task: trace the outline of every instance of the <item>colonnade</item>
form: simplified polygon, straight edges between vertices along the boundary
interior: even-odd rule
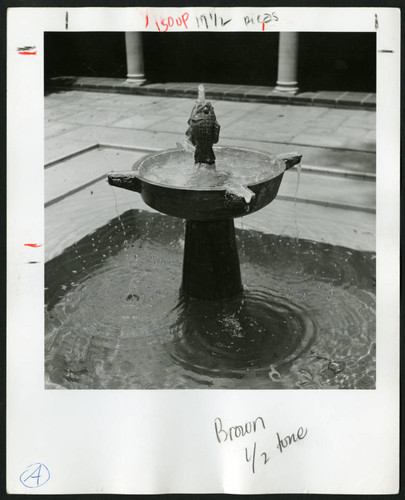
[[[279,37],[278,62],[278,70],[275,92],[294,94],[299,90],[297,77],[298,63],[298,48],[299,34],[296,32],[280,32]],[[144,65],[142,41],[142,32],[125,32],[127,68],[127,83],[138,86],[143,84],[146,80],[144,70]]]

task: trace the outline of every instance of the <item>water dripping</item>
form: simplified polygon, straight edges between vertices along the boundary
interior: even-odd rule
[[[297,211],[297,197],[300,181],[301,171],[302,167],[301,163],[296,166],[297,175],[297,179],[296,188],[294,196],[294,214],[295,234],[295,242],[298,247],[299,239],[298,216]]]
[[[244,223],[244,217],[240,217],[240,221],[241,235],[239,240],[240,242],[241,267],[242,275],[242,279],[244,274],[245,276],[246,274],[245,272],[246,268],[246,260],[245,243],[245,239],[244,235],[248,233],[247,232]]]
[[[125,238],[124,243],[124,250],[126,257],[128,270],[129,272],[131,268],[129,259],[128,248],[128,235],[126,231],[125,226],[122,221],[120,212],[118,206],[118,202],[116,194],[114,189],[110,188],[113,194],[114,200],[115,211],[117,215],[117,219],[120,224]],[[102,154],[102,149],[100,152],[103,160],[107,167],[107,171],[111,171],[111,166],[106,157]]]

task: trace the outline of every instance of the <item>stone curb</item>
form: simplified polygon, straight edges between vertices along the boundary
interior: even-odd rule
[[[206,94],[207,99],[224,100],[230,100],[242,102],[259,102],[273,104],[287,104],[311,106],[333,107],[338,108],[376,110],[376,93],[330,91],[304,92],[293,95],[288,95],[277,92],[273,87],[224,84],[205,84]],[[196,98],[197,83],[147,83],[141,86],[137,86],[129,83],[124,79],[67,76],[53,78],[45,83],[45,88],[51,90],[77,90],[118,93],[137,95],[145,95]]]

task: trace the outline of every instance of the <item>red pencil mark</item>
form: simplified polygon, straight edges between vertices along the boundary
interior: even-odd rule
[[[37,54],[36,50],[35,52],[21,51],[19,52],[17,52],[21,55],[35,55]]]
[[[187,22],[189,18],[189,13],[187,12],[185,12],[181,17],[184,25],[186,29],[188,29]]]
[[[35,248],[41,247],[44,244],[29,243],[25,243],[24,246],[27,246]]]
[[[169,29],[174,27],[176,25],[180,27],[180,26],[184,25],[185,28],[188,29],[187,21],[189,20],[189,14],[187,11],[180,16],[174,19],[171,15],[167,18],[162,18],[158,21],[155,21],[156,26],[159,32],[163,31],[164,32],[168,31]]]
[[[266,30],[265,29],[265,24],[263,21],[262,26],[262,31]]]
[[[147,13],[146,16],[146,23],[145,27],[147,27],[149,23],[149,19]]]

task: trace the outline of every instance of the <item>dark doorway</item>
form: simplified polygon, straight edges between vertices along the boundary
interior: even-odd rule
[[[124,32],[79,32],[75,33],[53,32],[45,32],[44,37],[45,52],[44,59],[45,80],[57,76],[90,76],[122,78],[126,78],[126,60],[125,37]]]
[[[298,80],[301,89],[317,91],[325,90],[376,92],[376,33],[300,33],[299,67]]]
[[[229,83],[253,85],[274,85],[277,74],[278,33],[265,34],[257,33],[197,33],[193,33],[144,33],[145,68],[148,78],[155,81],[182,81],[220,83]]]

